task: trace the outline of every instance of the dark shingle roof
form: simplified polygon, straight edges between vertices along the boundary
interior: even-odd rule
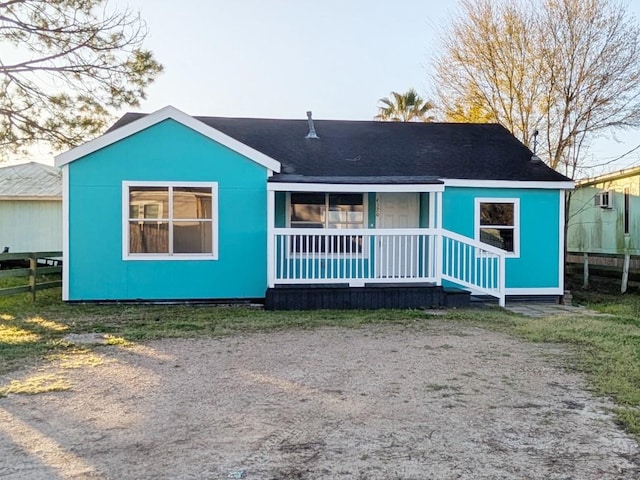
[[[437,183],[437,179],[450,179],[565,182],[571,180],[540,162],[531,162],[532,152],[499,124],[415,123],[357,121],[313,120],[319,139],[307,139],[308,127],[307,120],[253,119],[248,118],[194,117],[206,124],[271,157],[282,164],[282,172],[271,177],[270,181],[282,181],[307,182],[333,179],[333,183],[346,183],[346,177],[368,177],[372,183]],[[144,116],[144,114],[126,114],[109,131],[118,128]]]

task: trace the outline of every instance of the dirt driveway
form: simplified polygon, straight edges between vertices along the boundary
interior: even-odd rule
[[[634,479],[640,478],[640,456],[637,444],[617,428],[608,412],[610,404],[589,394],[581,377],[560,368],[567,354],[557,346],[528,344],[494,332],[437,321],[418,326],[373,326],[357,329],[325,328],[196,340],[165,340],[134,347],[100,347],[80,365],[61,358],[59,364],[31,374],[62,376],[71,386],[71,390],[30,396],[14,395],[0,399],[0,476],[3,480],[36,479],[333,479]]]

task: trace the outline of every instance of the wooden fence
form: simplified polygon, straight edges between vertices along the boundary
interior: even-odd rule
[[[0,297],[24,293],[31,293],[32,299],[35,300],[37,291],[45,289],[57,287],[62,285],[62,280],[38,282],[38,277],[48,274],[56,274],[62,272],[62,267],[59,260],[62,256],[62,252],[58,251],[50,252],[10,253],[0,253],[0,265],[3,269],[0,270],[0,279],[11,277],[28,277],[28,285],[25,285],[0,289]],[[7,266],[16,267],[18,268],[6,268]]]

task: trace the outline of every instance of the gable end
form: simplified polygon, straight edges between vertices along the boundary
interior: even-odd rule
[[[171,106],[167,106],[151,114],[147,115],[119,128],[112,130],[97,138],[61,154],[55,157],[55,166],[61,167],[150,127],[168,119],[172,119],[177,122],[240,154],[273,172],[279,173],[281,168],[280,162],[202,122]]]

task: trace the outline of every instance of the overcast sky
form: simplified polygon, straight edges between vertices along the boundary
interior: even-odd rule
[[[165,71],[148,90],[148,99],[143,101],[139,111],[151,112],[170,104],[192,115],[281,118],[305,118],[306,110],[313,110],[314,118],[333,119],[371,119],[376,113],[377,100],[393,91],[404,91],[412,87],[425,97],[429,97],[431,87],[428,76],[431,58],[437,52],[439,30],[456,11],[455,0],[185,0],[117,0],[142,13],[149,29],[146,45],[165,67]],[[640,132],[619,136],[625,143],[601,142],[594,152],[599,158],[608,158],[640,143]],[[610,168],[619,169],[639,160],[640,154],[634,154],[627,161],[615,164]],[[631,9],[638,18],[640,11],[640,0],[632,0]]]

